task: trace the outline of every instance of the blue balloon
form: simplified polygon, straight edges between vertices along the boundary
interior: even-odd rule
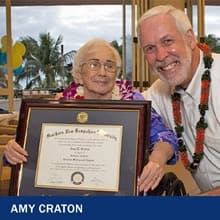
[[[22,73],[24,68],[21,66],[19,66],[19,67],[13,70],[13,73],[16,75],[18,75]]]
[[[0,49],[0,65],[5,65],[7,62],[7,57],[6,53],[3,53]]]

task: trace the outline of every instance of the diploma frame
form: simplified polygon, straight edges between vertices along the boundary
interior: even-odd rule
[[[122,196],[136,196],[140,195],[137,188],[137,182],[142,170],[148,159],[148,153],[147,146],[149,146],[151,101],[145,101],[95,100],[62,100],[40,99],[23,99],[21,105],[16,140],[19,144],[27,150],[28,154],[28,162],[21,165],[12,166],[11,179],[9,190],[9,195],[51,196]],[[47,187],[48,188],[35,187],[35,179],[38,159],[40,155],[39,148],[43,123],[67,124],[95,126],[122,126],[123,128],[121,145],[119,177],[119,183],[118,190],[112,191],[84,189]]]

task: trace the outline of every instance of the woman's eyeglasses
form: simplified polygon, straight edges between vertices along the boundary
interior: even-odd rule
[[[81,65],[81,66],[85,66],[84,65],[91,71],[98,71],[100,70],[102,65],[104,66],[105,71],[109,72],[113,72],[112,73],[117,71],[118,68],[115,62],[111,61],[101,62],[98,60],[90,60],[86,62]]]

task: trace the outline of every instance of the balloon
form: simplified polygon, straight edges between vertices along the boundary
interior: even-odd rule
[[[13,73],[16,75],[18,75],[22,73],[23,71],[23,67],[21,66],[13,70]]]
[[[22,65],[23,59],[22,61],[22,56],[24,55],[26,50],[24,45],[22,43],[18,42],[16,42],[12,49],[12,63],[13,69],[15,69]]]
[[[5,34],[1,39],[2,48],[2,52],[6,52],[7,50],[7,37]]]
[[[26,51],[26,50],[25,46],[21,43],[20,42],[16,42],[12,47],[12,66],[14,74],[18,74],[22,73],[23,69],[22,67],[23,57]],[[6,55],[7,49],[7,36],[3,36],[1,39],[2,48],[0,50],[0,65],[5,65],[7,62],[7,53]]]
[[[24,55],[26,50],[25,46],[21,43],[20,42],[16,42],[12,49],[12,53],[16,53],[20,55],[18,56],[23,56]]]
[[[15,69],[22,65],[22,56],[19,56],[15,53],[13,53],[12,56],[12,65],[13,69]]]
[[[2,53],[0,49],[0,65],[5,65],[7,61],[5,60],[7,60],[6,53]]]

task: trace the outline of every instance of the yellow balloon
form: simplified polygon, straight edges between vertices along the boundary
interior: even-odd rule
[[[14,52],[20,55],[21,56],[23,56],[24,55],[26,50],[25,46],[21,43],[20,42],[16,42],[12,49],[12,53],[14,53]]]
[[[12,56],[12,65],[13,69],[15,69],[19,67],[20,65],[21,67],[22,61],[22,56],[20,56],[16,53],[13,53]]]
[[[25,46],[21,43],[20,42],[16,42],[14,46],[13,44],[12,51],[12,65],[13,69],[16,69],[22,65],[23,59],[22,61],[22,56],[25,54],[26,50]],[[2,48],[1,49],[2,52],[5,53],[7,52],[7,36],[3,36],[1,39]]]
[[[2,37],[1,40],[2,47],[2,51],[4,54],[7,50],[7,36],[6,35]]]

